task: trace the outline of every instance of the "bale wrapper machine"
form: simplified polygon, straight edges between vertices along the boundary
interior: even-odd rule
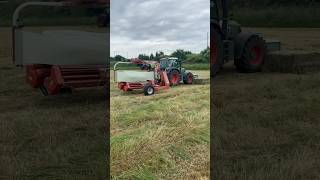
[[[31,87],[40,89],[44,95],[53,95],[75,88],[103,86],[106,80],[106,70],[108,66],[109,43],[108,29],[103,33],[74,30],[61,31],[61,30],[44,31],[40,33],[32,32],[25,30],[27,28],[23,22],[20,13],[27,7],[33,6],[50,7],[68,7],[72,8],[82,6],[90,8],[108,8],[109,4],[109,0],[68,0],[70,1],[48,2],[26,2],[17,7],[14,13],[13,18],[12,38],[13,42],[13,61],[16,66],[26,67],[27,82]],[[101,17],[105,17],[104,21],[108,21],[109,15],[100,15],[97,20],[101,22]]]
[[[129,62],[117,62],[114,66],[114,81],[116,82],[119,89],[125,92],[136,90],[142,90],[145,96],[149,96],[155,94],[153,93],[158,92],[161,90],[169,89],[170,85],[169,79],[165,70],[161,70],[159,62],[153,61],[148,62],[137,59],[134,59]],[[128,70],[118,69],[119,65],[124,65],[132,64],[137,65],[141,70]]]

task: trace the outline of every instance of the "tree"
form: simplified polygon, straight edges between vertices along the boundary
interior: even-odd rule
[[[126,61],[127,59],[120,55],[116,55],[114,58],[115,61]]]
[[[139,54],[138,58],[142,60],[150,60],[149,56],[145,54]]]
[[[179,58],[181,60],[186,60],[187,59],[187,55],[192,54],[190,51],[185,51],[182,49],[178,49],[172,53],[171,56]]]
[[[209,48],[205,48],[207,49],[202,50],[200,53],[202,60],[203,63],[209,63],[210,55],[210,53]]]
[[[154,60],[158,61],[162,58],[166,56],[165,55],[164,52],[160,51],[158,53],[157,51],[154,59]]]
[[[203,60],[200,54],[188,54],[186,60],[188,63],[202,63],[202,59]]]
[[[153,60],[154,58],[154,56],[151,52],[150,56],[150,60]]]

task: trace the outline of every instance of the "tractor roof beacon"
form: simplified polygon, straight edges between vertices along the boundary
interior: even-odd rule
[[[223,64],[233,59],[235,67],[241,72],[256,72],[261,70],[266,58],[265,59],[267,51],[280,50],[280,42],[276,41],[271,41],[267,42],[259,33],[243,32],[240,25],[236,22],[228,19],[228,5],[227,0],[210,0],[211,5],[210,26],[211,39],[210,43],[211,69],[211,76],[215,76],[218,71],[222,68]]]

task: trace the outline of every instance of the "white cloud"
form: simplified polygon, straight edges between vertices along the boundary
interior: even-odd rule
[[[113,0],[111,3],[111,55],[119,54],[124,56],[135,57],[140,53],[149,54],[161,50],[166,53],[170,53],[179,48],[196,52],[203,50],[207,44],[207,32],[209,32],[210,26],[210,7],[208,0]]]

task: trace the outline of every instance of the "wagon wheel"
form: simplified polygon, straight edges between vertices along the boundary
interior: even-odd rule
[[[147,84],[146,86],[145,84],[143,91],[144,91],[144,95],[147,96],[153,95],[155,93],[155,89],[153,85],[149,84]]]

